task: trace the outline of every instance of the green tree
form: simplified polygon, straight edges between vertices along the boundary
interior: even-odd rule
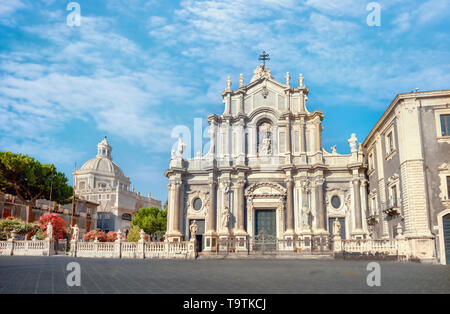
[[[137,226],[141,229],[143,229],[147,234],[154,235],[158,233],[166,230],[167,220],[167,209],[161,210],[156,207],[150,207],[146,208],[141,208],[136,215],[132,220],[132,225]]]
[[[138,242],[140,239],[140,233],[141,229],[139,226],[135,225],[133,225],[127,236],[127,241],[130,242]]]
[[[26,222],[30,222],[32,208],[35,204],[37,199],[42,198],[50,199],[50,193],[53,201],[62,203],[67,202],[73,193],[73,188],[67,184],[68,180],[64,174],[57,171],[53,164],[42,164],[33,158],[26,155],[0,151],[0,190],[7,193],[17,195],[27,206]]]

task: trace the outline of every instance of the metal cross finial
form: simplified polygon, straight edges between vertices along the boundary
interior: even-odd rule
[[[265,66],[266,61],[270,61],[269,54],[264,51],[263,51],[261,55],[259,56],[259,60],[262,61],[263,61],[263,68],[264,70]]]

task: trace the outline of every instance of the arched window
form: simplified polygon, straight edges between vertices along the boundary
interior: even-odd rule
[[[86,188],[86,184],[85,181],[81,181],[80,183],[79,181],[79,188],[80,190],[84,190]]]
[[[122,220],[129,221],[133,220],[132,219],[132,218],[131,214],[126,213],[122,215]]]

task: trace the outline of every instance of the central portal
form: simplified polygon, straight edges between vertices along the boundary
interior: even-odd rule
[[[259,210],[255,210],[255,235],[258,235],[264,233],[268,235],[276,236],[276,210],[261,209]]]

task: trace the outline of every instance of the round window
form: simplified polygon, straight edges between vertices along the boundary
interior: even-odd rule
[[[338,208],[341,206],[341,201],[339,196],[335,195],[333,197],[332,195],[331,202],[332,206],[337,209]]]
[[[202,200],[200,198],[196,198],[193,202],[193,206],[195,210],[200,210],[202,207]]]

